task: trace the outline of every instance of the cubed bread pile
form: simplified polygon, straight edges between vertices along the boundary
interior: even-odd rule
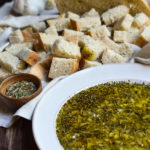
[[[4,51],[0,53],[0,77],[1,79],[12,74],[26,72],[34,74],[38,76],[42,80],[45,74],[47,74],[47,77],[51,79],[64,75],[69,75],[80,70],[91,67],[105,64],[118,63],[125,63],[130,61],[134,52],[132,44],[135,44],[142,47],[150,41],[150,18],[146,14],[142,13],[138,13],[134,16],[130,14],[130,9],[124,5],[120,5],[115,7],[108,10],[100,15],[95,9],[91,9],[90,11],[80,15],[70,12],[61,15],[56,19],[39,22],[26,28],[17,30],[9,37],[10,45],[6,47]]]

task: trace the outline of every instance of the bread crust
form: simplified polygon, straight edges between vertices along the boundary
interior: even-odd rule
[[[71,11],[78,14],[83,14],[83,13],[88,11],[92,8],[93,8],[101,14],[111,8],[121,4],[125,5],[130,8],[131,8],[131,14],[134,15],[137,13],[142,12],[143,12],[148,16],[150,17],[150,9],[146,2],[143,0],[110,0],[85,0],[73,0],[75,1],[69,0],[55,0],[56,2],[57,9],[58,9],[60,13],[64,13],[68,11]]]
[[[36,76],[41,80],[43,80],[44,77],[46,73],[46,70],[39,64],[37,64],[33,66],[29,72],[29,74],[32,74]]]
[[[79,61],[77,59],[75,62],[74,60],[73,70],[72,68],[72,73],[74,73],[78,71],[79,65]]]
[[[145,45],[149,43],[150,42],[146,40],[142,37],[144,36],[139,36],[134,43],[135,44],[141,47],[141,48],[145,46]]]
[[[47,59],[42,62],[41,65],[47,70],[49,70],[52,62],[53,57],[56,57],[56,55],[50,55]]]
[[[41,57],[34,52],[32,52],[26,59],[25,61],[30,65],[32,65],[30,66],[34,65],[41,60]]]
[[[22,33],[24,38],[24,42],[33,42],[33,38],[32,34],[33,36],[33,31],[31,27],[27,27],[29,28],[24,28],[26,29],[22,30]]]

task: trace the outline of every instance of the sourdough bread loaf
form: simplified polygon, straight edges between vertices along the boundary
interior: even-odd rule
[[[119,5],[125,5],[130,8],[130,11],[132,15],[135,15],[136,13],[143,12],[147,15],[150,16],[150,10],[147,3],[143,0],[73,0],[56,0],[56,5],[60,13],[63,13],[69,11],[79,14],[82,14],[88,11],[92,8],[93,8],[101,14],[109,9]]]

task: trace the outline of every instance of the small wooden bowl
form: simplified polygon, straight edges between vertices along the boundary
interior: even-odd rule
[[[38,95],[39,95],[42,90],[42,86],[41,82],[39,78],[33,75],[24,73],[20,73],[22,74],[13,75],[7,78],[1,83],[0,88],[0,100],[1,100],[11,108],[13,109],[17,109],[21,107],[23,105],[28,102],[32,99]],[[37,91],[32,94],[32,95],[22,98],[21,98],[15,99],[17,98],[12,98],[8,97],[5,93],[6,93],[6,89],[12,84],[18,81],[23,81],[21,80],[33,82],[36,86],[37,87]]]

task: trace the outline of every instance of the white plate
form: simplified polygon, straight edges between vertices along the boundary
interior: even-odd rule
[[[38,105],[35,111],[33,118],[33,134],[36,142],[40,150],[61,150],[63,149],[59,143],[56,133],[55,128],[55,123],[57,115],[61,107],[69,98],[69,97],[82,90],[92,86],[110,81],[136,80],[141,80],[146,82],[150,82],[150,67],[137,64],[120,64],[116,65],[106,65],[93,68],[78,72],[68,77],[61,81],[57,84],[50,90],[48,91]]]

